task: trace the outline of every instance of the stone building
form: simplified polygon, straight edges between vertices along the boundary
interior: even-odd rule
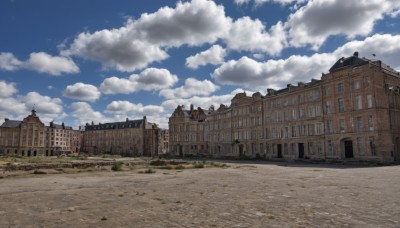
[[[192,104],[189,110],[185,110],[183,106],[178,106],[173,113],[169,120],[169,127],[170,151],[172,151],[176,154],[181,156],[188,155],[208,155],[208,145],[207,141],[205,137],[205,121],[207,116],[207,112],[201,108],[194,109]]]
[[[5,119],[5,122],[0,127],[0,154],[24,156],[49,156],[58,155],[64,153],[79,152],[81,141],[80,131],[73,130],[72,127],[50,123],[50,126],[45,126],[37,115],[35,110],[31,110],[33,112],[21,121]]]
[[[167,129],[160,129],[159,132],[158,142],[159,144],[159,154],[164,154],[169,152],[169,130]]]
[[[100,123],[96,125],[92,123],[91,125],[87,124],[86,125],[83,138],[83,151],[93,154],[100,154],[104,153],[126,155],[130,156],[137,155],[142,155],[149,156],[158,155],[158,150],[159,146],[158,142],[159,134],[159,129],[156,124],[148,122],[146,116],[142,119],[136,120],[130,120],[127,118],[125,122]]]
[[[237,94],[232,100],[230,106],[221,105],[217,110],[211,109],[203,115],[200,122],[191,116],[192,110],[184,110],[179,105],[170,118],[170,130],[171,152],[177,155],[198,155],[203,154],[216,157],[237,157],[241,156],[292,159],[340,160],[344,159],[353,160],[368,160],[391,161],[400,159],[400,118],[399,113],[400,101],[400,74],[381,62],[358,57],[357,51],[353,56],[339,59],[330,69],[328,74],[323,74],[320,80],[314,79],[309,83],[288,84],[286,88],[278,90],[269,89],[264,97],[258,92],[249,97],[244,93]],[[202,126],[203,132],[199,131],[199,127],[195,128],[191,125]],[[200,151],[196,145],[201,145],[205,150]],[[202,133],[205,137],[200,141]],[[196,135],[195,139],[190,137]]]

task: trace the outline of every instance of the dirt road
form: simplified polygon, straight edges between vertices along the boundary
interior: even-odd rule
[[[94,172],[70,174],[32,175],[0,179],[0,227],[163,227],[400,227],[400,166],[357,168],[347,168],[324,165],[310,166],[311,165],[284,166],[269,164],[230,164],[230,168],[214,168],[171,170],[158,170],[152,174],[140,174],[136,171],[114,172]]]

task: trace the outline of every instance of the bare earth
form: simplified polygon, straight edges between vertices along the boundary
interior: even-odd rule
[[[118,172],[105,171],[68,174],[29,175],[0,179],[0,227],[155,227],[400,227],[400,166],[359,168],[327,165],[273,164],[236,163],[227,168],[206,168],[200,169],[166,170],[157,169],[153,174],[139,174],[137,170]]]

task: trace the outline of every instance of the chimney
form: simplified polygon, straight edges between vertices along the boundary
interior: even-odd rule
[[[130,119],[126,118],[126,122],[130,121],[128,120]]]
[[[353,56],[358,57],[359,56],[359,52],[357,51],[355,52],[354,52]]]
[[[192,103],[190,106],[190,112],[192,112],[194,107]]]
[[[8,121],[10,120],[7,118],[4,119],[6,123]]]

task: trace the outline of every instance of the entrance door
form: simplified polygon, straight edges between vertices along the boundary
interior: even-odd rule
[[[282,158],[282,144],[277,144],[277,148],[278,158]]]
[[[344,141],[345,151],[345,158],[352,158],[354,157],[353,152],[353,148],[352,141],[350,140],[346,140]]]
[[[178,145],[179,156],[182,157],[183,157],[183,154],[182,145]]]
[[[243,150],[243,144],[240,144],[239,147],[239,156],[243,156],[244,155]]]
[[[304,158],[304,143],[298,143],[298,154],[299,152],[298,157],[300,158]]]

